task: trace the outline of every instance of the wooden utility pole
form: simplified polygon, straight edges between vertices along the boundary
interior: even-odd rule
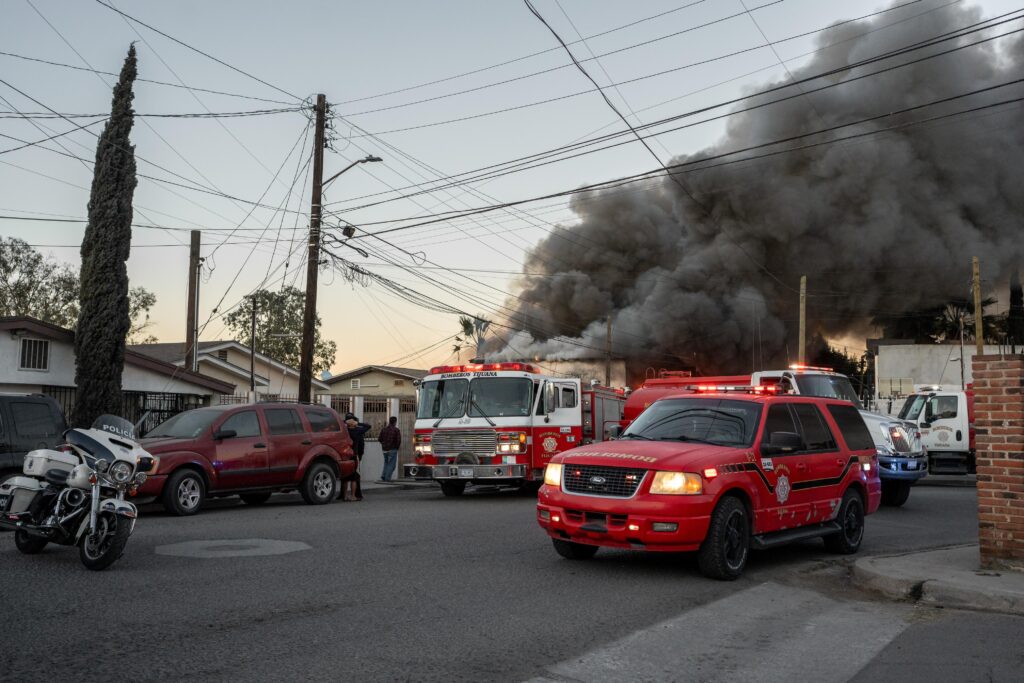
[[[610,314],[607,318],[606,353],[606,361],[605,386],[610,387],[611,385],[612,359],[612,318]]]
[[[199,293],[199,274],[202,261],[200,257],[200,242],[201,234],[199,230],[191,230],[190,239],[187,314],[186,346],[185,363],[193,372],[197,370],[198,331],[197,324]]]
[[[799,312],[799,335],[798,358],[798,363],[802,364],[806,364],[806,294],[807,276],[801,276],[800,285]]]
[[[256,330],[257,308],[257,299],[255,293],[252,298],[251,324],[250,345],[250,387],[251,397],[255,402],[255,370],[256,348]]]
[[[983,318],[981,292],[981,286],[979,258],[976,256],[972,258],[972,280],[974,303],[975,333],[976,339],[976,354],[981,357],[984,353]]]
[[[302,334],[298,398],[299,402],[307,403],[311,401],[312,371],[314,348],[315,324],[317,313],[317,295],[322,192],[324,136],[326,113],[326,96],[318,93],[316,103],[315,138],[313,152],[313,170],[305,303]]]

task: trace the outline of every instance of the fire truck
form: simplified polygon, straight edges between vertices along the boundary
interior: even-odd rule
[[[580,379],[546,375],[529,363],[508,362],[504,363],[480,363],[435,367],[419,382],[417,415],[413,440],[415,463],[403,466],[405,476],[412,479],[437,481],[445,496],[460,496],[468,484],[510,486],[536,490],[542,484],[546,463],[556,454],[586,444],[607,440],[606,430],[621,422],[625,400],[624,392],[592,383],[585,386]]]

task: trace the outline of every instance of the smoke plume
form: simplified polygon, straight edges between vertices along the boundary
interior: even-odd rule
[[[520,332],[508,338],[499,357],[600,357],[606,345],[606,318],[612,317],[613,354],[660,367],[696,366],[709,371],[746,371],[754,361],[773,363],[795,357],[799,277],[808,275],[808,327],[832,337],[868,331],[871,316],[909,311],[968,295],[971,255],[979,255],[987,287],[1003,281],[1020,262],[1024,137],[1019,103],[760,159],[688,172],[678,176],[699,206],[670,178],[577,195],[570,202],[579,224],[559,226],[532,250],[526,270],[547,276],[521,278],[518,298],[510,300]],[[730,117],[724,137],[706,150],[672,159],[674,164],[820,130],[1020,78],[1024,70],[1022,43],[1016,35]],[[928,12],[919,4],[820,33],[818,47],[833,45],[791,73],[797,80],[916,43],[981,21],[981,10],[957,4]],[[919,120],[1024,95],[1024,88],[1017,85],[750,153],[791,148]],[[1022,27],[1020,21],[797,87],[808,90]],[[792,87],[756,100],[763,101],[798,92]]]

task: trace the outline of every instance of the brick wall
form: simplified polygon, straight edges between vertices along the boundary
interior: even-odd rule
[[[979,507],[979,536],[982,566],[997,566],[1024,569],[1024,393],[1024,356],[1007,356],[985,355],[973,358],[978,503]]]

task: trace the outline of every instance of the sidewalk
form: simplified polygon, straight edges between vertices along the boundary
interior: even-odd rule
[[[853,566],[853,582],[857,587],[896,599],[910,599],[926,605],[1024,615],[1024,573],[1010,570],[979,570],[979,548],[977,544],[892,556],[860,558]]]

